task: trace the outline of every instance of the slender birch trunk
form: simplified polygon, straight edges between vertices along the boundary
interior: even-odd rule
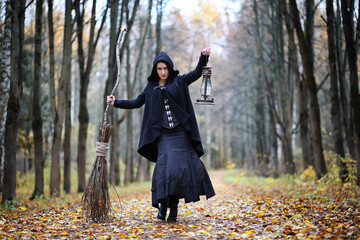
[[[1,72],[0,77],[0,191],[2,191],[3,181],[5,154],[4,144],[5,140],[5,136],[7,113],[7,108],[9,96],[11,77],[11,14],[11,10],[10,1],[6,1],[5,6],[5,16],[3,30],[1,33],[2,42],[1,40],[0,65]]]

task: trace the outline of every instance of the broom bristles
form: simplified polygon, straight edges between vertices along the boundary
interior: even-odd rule
[[[107,162],[106,157],[102,156],[97,156],[92,168],[88,183],[83,195],[81,201],[86,210],[86,215],[87,219],[91,219],[96,222],[105,222],[110,220],[111,205],[108,188],[107,166]],[[104,128],[103,123],[99,123],[99,134],[98,141],[101,142],[108,143],[112,130],[112,126],[108,123]]]

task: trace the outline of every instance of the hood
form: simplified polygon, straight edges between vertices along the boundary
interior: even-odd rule
[[[164,62],[167,66],[169,70],[169,76],[168,80],[170,81],[179,74],[179,71],[175,70],[174,71],[174,66],[172,61],[168,55],[164,52],[162,52],[156,56],[153,62],[153,66],[151,74],[148,78],[148,81],[155,81],[155,82],[159,80],[159,77],[156,70],[156,66],[158,62]]]

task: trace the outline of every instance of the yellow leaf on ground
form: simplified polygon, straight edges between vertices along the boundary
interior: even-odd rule
[[[26,211],[28,209],[25,207],[20,207],[18,208],[22,211]]]
[[[251,235],[253,232],[254,234],[254,230],[250,230],[246,232],[246,234]]]
[[[256,215],[256,217],[259,217],[257,218],[264,216],[264,212],[263,211],[259,211]]]

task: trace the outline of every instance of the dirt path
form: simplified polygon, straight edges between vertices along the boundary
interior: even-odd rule
[[[7,213],[0,217],[0,238],[6,236],[11,239],[27,239],[31,238],[40,239],[46,238],[57,239],[130,239],[252,239],[256,238],[261,239],[360,239],[360,218],[359,209],[343,198],[350,198],[335,190],[333,194],[328,194],[329,188],[322,191],[313,189],[310,195],[309,189],[287,189],[283,187],[266,187],[226,183],[221,180],[225,172],[210,172],[211,178],[217,195],[209,200],[202,199],[198,203],[186,204],[180,201],[179,208],[178,222],[169,224],[156,219],[157,211],[151,205],[151,196],[150,191],[133,193],[122,196],[122,208],[113,197],[114,208],[117,214],[111,223],[99,224],[85,221],[84,213],[80,206],[78,201],[74,203],[66,203],[60,206],[33,206],[31,202],[23,207]]]

